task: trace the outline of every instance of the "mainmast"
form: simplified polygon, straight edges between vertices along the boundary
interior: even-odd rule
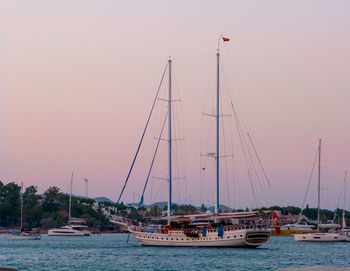
[[[171,81],[171,68],[172,60],[170,59],[168,60],[169,74],[169,82],[168,111],[168,152],[169,158],[168,156],[169,168],[168,166],[169,174],[168,172],[169,178],[169,187],[168,208],[168,216],[171,216],[171,212],[172,194],[172,126],[171,122],[172,118],[171,109],[172,97],[171,90],[172,86]]]
[[[217,55],[217,86],[216,115],[216,194],[215,211],[216,215],[219,211],[219,206],[220,202],[219,201],[219,179],[220,175],[219,168],[219,154],[220,148],[219,135],[219,131],[220,125],[219,127],[220,121],[219,122],[220,115],[220,94],[219,89],[220,91],[219,84],[219,79],[220,75],[219,64],[220,56],[219,49],[218,47],[216,57]]]
[[[73,172],[71,175],[70,187],[70,191],[69,206],[69,221],[71,218],[71,210],[72,194],[72,190],[73,176]]]
[[[319,154],[318,161],[318,199],[317,216],[317,222],[318,228],[319,230],[320,218],[320,200],[321,184],[321,180],[320,176],[321,172],[321,139],[319,139],[319,143],[318,156]]]

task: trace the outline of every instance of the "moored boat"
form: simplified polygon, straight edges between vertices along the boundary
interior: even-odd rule
[[[294,234],[294,240],[298,242],[338,242],[347,241],[346,235],[341,232],[337,231],[337,228],[340,228],[340,225],[334,224],[320,224],[320,207],[321,175],[321,144],[322,140],[319,138],[319,144],[317,152],[318,152],[318,200],[317,231],[319,231],[314,233],[300,234]]]
[[[23,230],[23,181],[21,185],[20,198],[20,230],[17,232],[12,232],[12,233],[8,235],[8,239],[15,240],[40,240],[41,238],[41,236],[39,232],[37,232],[39,231]]]
[[[72,203],[71,205],[72,197],[73,176],[73,172],[71,176],[70,187],[69,208],[69,218],[68,223],[67,225],[60,228],[56,228],[48,230],[48,236],[90,236],[91,232],[85,229],[87,226],[81,224],[85,224],[85,220],[83,219],[76,218],[72,218],[71,213],[71,209]]]
[[[220,213],[220,198],[219,194],[220,186],[220,169],[219,164],[220,158],[225,157],[220,154],[220,119],[223,115],[220,108],[220,67],[220,55],[218,46],[216,57],[217,62],[216,67],[216,114],[207,114],[216,118],[216,152],[209,152],[207,156],[215,159],[216,178],[214,214],[209,214],[191,215],[180,217],[176,217],[172,216],[172,183],[175,178],[173,178],[172,163],[172,141],[177,140],[172,138],[172,102],[175,101],[172,96],[172,61],[170,58],[167,65],[169,76],[168,86],[169,86],[167,99],[160,99],[168,102],[168,109],[158,141],[156,149],[146,181],[142,195],[140,205],[143,201],[143,197],[160,141],[165,123],[168,122],[168,138],[163,140],[168,141],[168,170],[167,178],[162,178],[167,180],[169,189],[167,209],[167,213],[168,217],[164,218],[168,224],[164,226],[154,227],[129,226],[129,230],[133,235],[142,245],[151,246],[184,246],[207,247],[250,247],[254,248],[263,244],[269,240],[271,233],[271,229],[268,225],[264,226],[248,226],[241,224],[237,221],[241,217],[242,213],[227,214]],[[154,107],[154,102],[136,153],[132,164],[124,185],[118,199],[118,204],[123,193],[138,154],[150,118]],[[225,42],[230,40],[221,36],[220,35],[219,44],[221,39]]]
[[[263,226],[248,226],[241,224],[235,224],[231,222],[239,217],[242,218],[241,214],[219,214],[208,215],[204,217],[202,215],[196,216],[191,216],[164,218],[169,220],[169,224],[163,227],[144,227],[130,226],[129,230],[142,245],[149,246],[173,246],[220,247],[248,247],[255,248],[263,244],[269,240],[271,230],[267,225]]]

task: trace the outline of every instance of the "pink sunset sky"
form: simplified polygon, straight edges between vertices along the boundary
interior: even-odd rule
[[[164,68],[170,55],[174,60],[174,72],[177,77],[183,115],[186,154],[182,162],[185,166],[187,193],[176,202],[201,204],[200,185],[201,122],[207,90],[215,91],[215,84],[207,78],[215,78],[215,56],[217,41],[222,32],[231,41],[222,45],[223,68],[227,68],[227,76],[233,83],[237,77],[234,93],[239,93],[246,121],[273,187],[268,189],[260,205],[301,205],[315,154],[319,138],[323,138],[322,183],[322,207],[336,208],[345,171],[350,169],[350,1],[184,1],[132,1],[52,0],[22,1],[2,0],[0,5],[0,180],[6,183],[13,180],[26,186],[35,184],[41,193],[51,186],[58,186],[66,193],[71,172],[75,174],[75,194],[85,195],[84,177],[89,178],[89,195],[117,199],[132,161]],[[159,124],[152,124],[147,140],[123,199],[129,201],[137,200],[142,189],[155,144],[153,138],[159,135]],[[236,180],[236,199],[230,202],[232,207],[254,207],[248,180],[243,176]],[[162,180],[152,180],[153,194],[160,192],[154,200],[166,200],[166,189],[161,190]],[[212,184],[204,186],[203,203],[210,204],[214,203],[214,192]],[[307,202],[316,207],[316,179],[313,180]],[[154,119],[161,120],[159,109]],[[154,169],[159,175],[165,169]],[[229,204],[224,197],[222,204]]]

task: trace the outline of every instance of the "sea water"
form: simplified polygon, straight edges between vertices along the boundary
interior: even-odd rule
[[[350,242],[328,243],[307,243],[295,242],[293,237],[272,237],[269,242],[257,249],[237,248],[205,248],[147,247],[139,245],[133,237],[126,234],[105,234],[88,237],[50,237],[42,234],[42,240],[9,240],[6,235],[0,235],[0,267],[15,267],[19,270],[132,270],[256,270],[275,270],[279,268],[324,265],[350,267]]]

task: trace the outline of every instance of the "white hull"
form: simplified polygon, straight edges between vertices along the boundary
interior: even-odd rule
[[[90,236],[91,234],[91,232],[90,231],[86,231],[70,230],[57,229],[53,229],[48,231],[48,236]]]
[[[347,239],[345,235],[337,233],[312,233],[308,234],[295,234],[294,237],[295,241],[300,242],[342,242],[347,241]]]
[[[244,229],[240,230],[225,231],[223,237],[218,237],[217,232],[209,232],[206,237],[198,236],[200,237],[189,237],[181,232],[171,232],[167,234],[157,233],[151,233],[136,231],[132,231],[133,236],[143,245],[148,246],[154,246],[193,247],[257,247],[263,244],[269,240],[270,236],[270,230],[247,230]]]
[[[8,239],[15,240],[40,240],[41,238],[41,236],[39,235],[27,235],[29,236],[23,235],[12,235],[12,234],[8,236]]]

